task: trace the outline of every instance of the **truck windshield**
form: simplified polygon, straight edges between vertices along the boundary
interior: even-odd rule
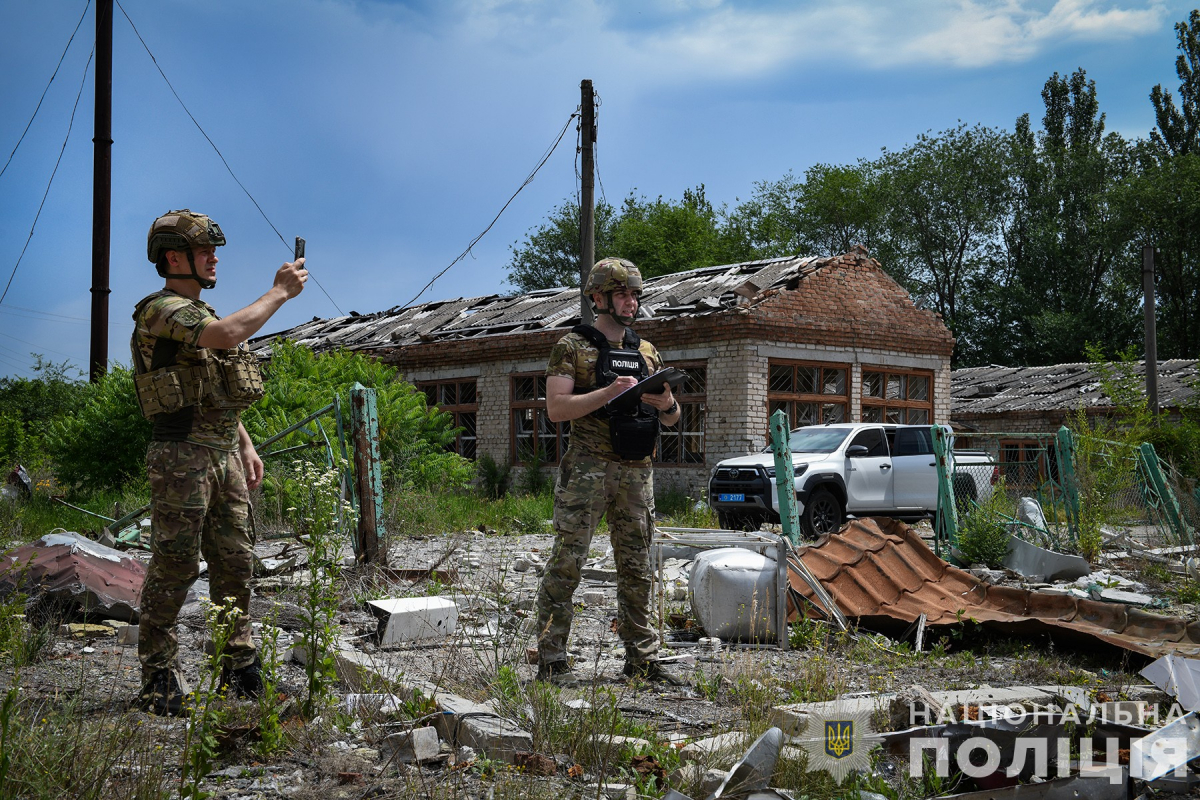
[[[835,429],[816,427],[807,427],[793,430],[789,433],[789,442],[792,453],[830,453],[836,450],[846,438],[850,431],[846,429]]]

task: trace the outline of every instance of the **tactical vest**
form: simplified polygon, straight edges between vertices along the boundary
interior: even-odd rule
[[[592,412],[592,416],[609,421],[611,447],[621,460],[642,460],[654,452],[659,431],[659,418],[655,409],[636,398],[624,401],[621,397]],[[613,349],[604,334],[592,326],[578,325],[571,330],[588,340],[599,352],[596,367],[596,387],[576,388],[576,393],[583,393],[610,385],[620,376],[631,376],[640,381],[650,376],[649,368],[639,348],[641,340],[631,328],[625,328],[621,349]]]
[[[156,338],[150,366],[145,365],[137,341],[137,325],[145,305],[162,293],[155,293],[143,299],[134,311],[135,327],[131,347],[137,398],[143,415],[155,422],[156,428],[163,424],[174,429],[185,427],[190,429],[192,409],[201,406],[225,410],[244,410],[263,397],[264,387],[257,356],[245,349],[195,348],[198,361],[195,365],[183,366],[176,363],[179,350],[187,345],[182,342],[161,337]],[[162,415],[183,415],[188,418],[171,419]]]

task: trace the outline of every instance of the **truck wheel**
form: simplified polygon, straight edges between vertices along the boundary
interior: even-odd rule
[[[822,535],[834,532],[840,528],[843,520],[843,511],[840,503],[834,495],[826,489],[818,488],[810,497],[804,508],[800,521],[804,534],[810,538],[816,538]]]

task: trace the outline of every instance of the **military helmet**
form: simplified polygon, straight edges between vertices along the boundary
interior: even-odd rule
[[[218,224],[206,215],[192,212],[188,209],[169,211],[155,220],[148,233],[147,250],[149,262],[157,264],[162,254],[169,249],[190,253],[192,246],[221,246],[226,244],[226,240]]]
[[[596,262],[589,274],[585,287],[585,294],[606,293],[627,290],[640,294],[643,288],[642,276],[637,267],[627,259],[611,257]]]

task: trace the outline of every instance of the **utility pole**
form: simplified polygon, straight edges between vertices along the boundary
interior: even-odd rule
[[[107,370],[109,302],[111,195],[111,158],[112,58],[113,0],[98,0],[96,8],[96,64],[95,87],[93,208],[91,333],[89,367],[89,380],[94,383],[99,381]]]
[[[1145,245],[1143,249],[1144,332],[1145,340],[1145,357],[1144,364],[1147,402],[1152,415],[1158,416],[1159,410],[1157,384],[1156,315],[1154,256],[1155,248],[1151,245]]]
[[[580,235],[581,239],[579,269],[580,285],[581,323],[591,325],[594,319],[589,299],[584,290],[590,270],[594,262],[594,159],[593,148],[596,136],[594,91],[591,80],[582,80],[581,85],[581,128],[582,174],[580,220]]]

